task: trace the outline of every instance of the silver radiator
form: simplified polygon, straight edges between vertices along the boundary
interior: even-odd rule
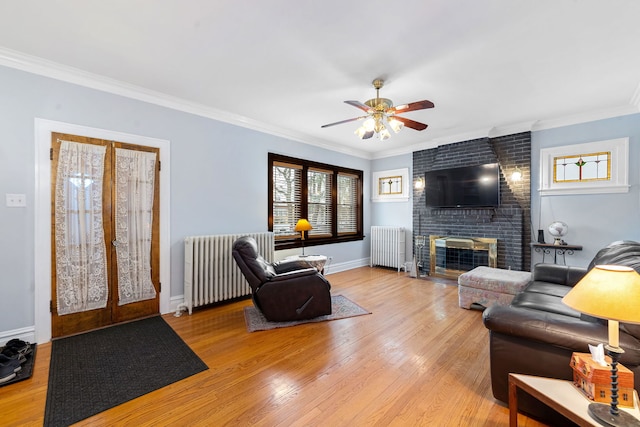
[[[274,258],[274,237],[272,232],[252,233],[200,236],[190,236],[185,238],[184,287],[184,303],[178,306],[175,315],[179,316],[181,311],[186,308],[191,315],[192,308],[245,296],[251,295],[251,288],[233,259],[232,250],[233,244],[238,237],[247,236],[255,237],[258,247],[258,251],[267,261],[272,262]]]
[[[405,259],[405,229],[402,227],[376,226],[371,226],[371,248],[370,265],[390,267],[397,268],[400,272],[400,268],[404,267]]]

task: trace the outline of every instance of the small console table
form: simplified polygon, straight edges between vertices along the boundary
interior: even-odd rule
[[[562,263],[566,266],[565,254],[572,255],[574,254],[574,251],[581,251],[583,246],[577,245],[558,245],[542,243],[531,243],[532,248],[533,247],[535,252],[542,253],[543,257],[542,263],[546,262],[545,261],[546,255],[550,255],[553,254],[553,260],[554,264],[558,264],[558,256],[562,256]]]
[[[518,425],[518,416],[517,389],[522,389],[536,399],[550,407],[580,426],[602,426],[588,414],[588,405],[592,402],[575,387],[571,381],[539,377],[521,374],[510,373],[508,377],[509,389],[509,426],[513,427]],[[638,394],[634,390],[634,408],[619,407],[620,411],[625,411],[637,418],[640,417],[640,412],[638,408]]]
[[[289,260],[302,260],[307,262],[311,266],[316,268],[320,273],[324,274],[324,268],[327,261],[329,257],[322,255],[296,255],[292,256],[289,256],[284,259]]]

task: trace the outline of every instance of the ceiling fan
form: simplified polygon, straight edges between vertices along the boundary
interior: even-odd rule
[[[372,83],[376,91],[376,98],[370,99],[363,103],[351,100],[343,102],[365,111],[366,115],[320,126],[323,128],[360,120],[365,119],[361,127],[358,128],[355,133],[362,139],[369,139],[376,133],[381,140],[389,139],[390,135],[387,125],[397,134],[404,126],[420,131],[425,129],[429,125],[399,116],[397,114],[424,109],[433,108],[434,104],[430,101],[424,100],[401,105],[394,107],[390,99],[379,97],[379,91],[383,86],[385,82],[381,79],[375,79]]]

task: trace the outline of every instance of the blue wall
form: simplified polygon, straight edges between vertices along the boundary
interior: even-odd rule
[[[532,131],[531,168],[531,217],[532,229],[536,230],[541,227],[545,230],[550,223],[556,220],[565,221],[569,226],[569,232],[565,239],[568,243],[583,246],[583,250],[566,257],[567,265],[586,267],[599,249],[617,240],[633,240],[640,241],[640,114],[632,114],[613,118],[542,130]],[[621,194],[595,194],[539,196],[540,167],[540,149],[591,142],[601,141],[624,137],[629,137],[629,192]],[[392,225],[403,226],[410,230],[412,226],[411,200],[405,203],[373,203],[371,216],[373,225]],[[400,168],[403,162],[411,169],[411,155],[380,159],[372,162],[372,171]],[[534,252],[532,256],[532,265],[542,261],[542,255]],[[411,248],[407,247],[407,257],[411,256]],[[551,236],[545,231],[548,242]]]
[[[40,76],[0,66],[0,128],[3,132],[0,147],[0,225],[0,341],[7,336],[26,331],[34,325],[35,262],[34,209],[36,163],[34,136],[34,119],[38,118],[166,140],[170,141],[171,177],[170,230],[171,260],[171,284],[163,283],[163,289],[170,289],[171,297],[183,294],[183,239],[189,235],[239,233],[267,230],[267,152],[273,152],[363,170],[365,178],[370,176],[370,160],[347,155],[198,116]],[[369,240],[313,247],[319,252],[332,257],[333,270],[368,264]],[[26,194],[27,208],[7,208],[3,198],[6,193]],[[370,201],[369,180],[365,180],[364,230],[370,227]]]
[[[371,225],[404,227],[406,232],[406,243],[405,247],[406,261],[411,261],[413,254],[413,244],[412,240],[413,230],[412,216],[413,202],[413,183],[411,183],[409,190],[410,197],[408,201],[396,202],[378,202],[372,203],[371,214]],[[407,168],[410,180],[412,176],[412,153],[400,155],[381,159],[372,160],[372,173],[381,171]],[[372,175],[368,179],[372,181]],[[367,228],[364,232],[367,233]]]
[[[34,327],[34,253],[36,239],[34,228],[35,167],[34,119],[39,118],[167,140],[171,142],[171,224],[171,281],[169,288],[172,296],[182,295],[183,255],[183,238],[189,235],[259,231],[267,229],[267,153],[271,152],[364,170],[364,229],[366,235],[371,225],[405,226],[410,237],[412,230],[412,202],[371,203],[371,172],[407,167],[412,177],[412,157],[410,153],[372,161],[281,138],[198,116],[0,66],[0,128],[3,132],[0,147],[0,196],[9,193],[26,194],[27,208],[7,208],[4,202],[0,204],[0,298],[0,338]],[[553,220],[563,220],[570,225],[567,242],[583,245],[585,250],[567,259],[569,264],[586,266],[597,250],[614,240],[625,239],[640,240],[640,114],[532,132],[532,225],[537,230],[540,201],[537,190],[539,175],[539,149],[623,137],[630,137],[630,192],[623,194],[553,196],[542,198],[541,223],[545,226]],[[367,264],[369,255],[369,239],[361,241],[316,247],[317,251],[333,257],[334,270]],[[407,238],[407,259],[412,257],[411,240]]]
[[[532,225],[534,230],[540,228],[546,230],[547,226],[555,220],[565,221],[569,226],[569,232],[564,239],[567,243],[583,246],[583,250],[565,258],[568,264],[586,267],[599,249],[616,240],[633,240],[640,241],[640,114],[634,114],[609,119],[532,132]],[[620,194],[594,194],[539,196],[540,168],[540,150],[546,148],[613,139],[629,137],[629,192]],[[533,253],[532,262],[541,262],[541,255]],[[546,232],[546,240],[550,241],[550,236]]]

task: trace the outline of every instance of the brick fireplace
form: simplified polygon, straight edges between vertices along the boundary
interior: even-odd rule
[[[528,271],[530,268],[531,256],[530,242],[534,240],[531,233],[530,220],[530,193],[531,136],[530,132],[491,138],[483,138],[439,146],[435,148],[413,152],[413,181],[423,178],[426,171],[499,162],[501,172],[500,183],[500,206],[495,208],[427,208],[423,189],[413,189],[413,236],[416,243],[416,236],[446,236],[450,238],[496,239],[496,251],[495,266],[501,268]],[[436,271],[437,264],[432,267],[432,245],[425,245],[424,250],[414,251],[417,263],[422,266],[421,274],[429,274]],[[509,178],[517,166],[522,173],[522,180],[515,182]]]
[[[479,238],[443,236],[429,235],[430,247],[430,268],[429,275],[433,276],[451,278],[456,278],[461,274],[474,268],[480,266],[497,267],[497,239],[493,238]]]

